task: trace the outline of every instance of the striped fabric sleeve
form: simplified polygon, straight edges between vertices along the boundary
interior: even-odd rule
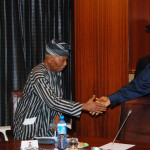
[[[51,87],[48,81],[44,78],[38,78],[33,85],[34,90],[36,95],[52,109],[59,112],[67,114],[73,116],[80,117],[82,108],[82,103],[78,102],[76,102],[69,100],[65,100],[60,97],[57,97],[56,94]]]

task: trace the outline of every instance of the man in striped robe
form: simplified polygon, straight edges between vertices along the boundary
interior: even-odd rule
[[[67,114],[73,116],[80,117],[81,110],[90,111],[100,113],[106,110],[106,108],[102,107],[101,104],[94,102],[94,96],[87,102],[82,104],[82,103],[71,101],[66,100],[62,98],[61,85],[61,72],[67,64],[68,52],[68,47],[69,47],[66,43],[57,41],[53,39],[46,47],[46,53],[45,57],[44,62],[34,67],[29,75],[23,90],[23,94],[20,100],[15,113],[14,126],[14,140],[20,140],[31,139],[34,137],[53,136],[54,132],[50,128],[50,123],[54,122],[57,126],[59,120],[57,116],[58,116],[62,113]]]

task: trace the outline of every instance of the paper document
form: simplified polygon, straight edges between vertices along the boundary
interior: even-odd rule
[[[37,117],[35,117],[31,118],[25,119],[23,123],[21,124],[26,125],[30,125],[34,123],[35,122]]]
[[[126,144],[118,143],[114,143],[113,148],[113,150],[126,150],[136,145]],[[107,149],[112,149],[112,143],[113,142],[109,143],[100,147],[100,148]]]

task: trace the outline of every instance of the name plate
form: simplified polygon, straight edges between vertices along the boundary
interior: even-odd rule
[[[20,150],[37,150],[39,148],[38,141],[39,140],[29,140],[25,141],[21,141],[21,146]]]

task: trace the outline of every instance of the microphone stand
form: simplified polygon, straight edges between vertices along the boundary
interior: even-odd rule
[[[130,109],[127,116],[124,121],[116,135],[113,141],[112,146],[112,150],[113,150],[114,143],[120,132],[126,121],[132,112],[132,109]]]

